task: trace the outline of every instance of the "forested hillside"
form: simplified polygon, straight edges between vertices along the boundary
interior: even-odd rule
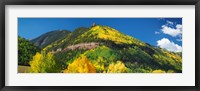
[[[153,46],[147,43],[141,41],[131,36],[122,33],[115,29],[108,26],[99,25],[95,25],[88,28],[80,27],[71,32],[67,31],[57,31],[51,32],[44,34],[37,38],[32,40],[33,43],[39,47],[42,48],[41,51],[34,51],[29,63],[31,68],[30,67],[30,72],[37,73],[182,73],[182,53],[171,52],[161,48]]]

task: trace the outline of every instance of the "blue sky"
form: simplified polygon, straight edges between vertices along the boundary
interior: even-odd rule
[[[161,48],[172,49],[169,51],[179,50],[180,52],[180,47],[182,47],[182,22],[182,18],[18,18],[18,35],[27,39],[32,39],[37,37],[47,32],[55,30],[67,30],[72,31],[77,28],[80,27],[90,27],[93,22],[97,23],[96,24],[109,26],[118,30],[123,33],[134,37],[140,40],[155,46],[160,46]]]

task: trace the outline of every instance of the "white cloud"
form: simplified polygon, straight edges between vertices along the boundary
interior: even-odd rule
[[[171,21],[167,20],[166,23],[167,21],[167,25],[171,25],[175,24]]]
[[[178,24],[176,26],[177,29],[181,29],[182,31],[182,25]]]
[[[160,34],[160,32],[156,31],[155,30],[155,34]]]
[[[182,25],[178,24],[177,23],[176,28],[173,28],[166,25],[162,25],[162,27],[161,31],[165,34],[167,34],[173,37],[181,36],[182,32]]]
[[[162,47],[160,48],[164,48],[169,51],[178,52],[182,52],[182,47],[177,44],[176,44],[168,39],[167,38],[163,38],[163,39],[157,41],[157,46]]]

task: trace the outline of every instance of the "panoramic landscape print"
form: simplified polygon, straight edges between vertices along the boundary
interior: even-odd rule
[[[182,73],[182,18],[18,18],[18,73],[69,73],[135,73]]]

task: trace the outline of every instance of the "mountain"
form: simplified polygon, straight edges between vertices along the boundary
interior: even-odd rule
[[[44,48],[45,47],[53,42],[58,41],[56,40],[62,39],[68,35],[68,34],[72,32],[65,30],[57,30],[49,32],[48,32],[30,41],[40,48]]]
[[[84,33],[89,30],[89,28],[81,27],[78,28],[74,30],[74,31],[70,33],[62,39],[56,40],[58,41],[53,42],[49,45],[44,48],[44,50],[50,50],[48,51],[52,50],[55,50],[60,48],[64,48],[69,45],[71,45],[75,42],[72,40],[75,40],[78,36],[83,34]]]
[[[165,72],[172,73],[182,73],[182,53],[174,53],[158,47],[155,47],[147,43],[141,41],[131,36],[124,34],[117,30],[108,26],[94,25],[89,28],[80,27],[76,29],[72,32],[68,32],[65,36],[61,37],[54,34],[50,35],[52,33],[47,33],[35,39],[39,40],[39,43],[35,41],[34,43],[43,44],[47,44],[43,47],[42,51],[46,53],[52,53],[55,58],[54,60],[59,63],[59,66],[62,70],[59,72],[76,73],[86,73],[90,72],[105,73],[150,73],[161,73]],[[53,41],[49,38],[51,37],[55,38]],[[58,35],[62,32],[58,32],[57,35]],[[47,42],[48,38],[50,40]]]

